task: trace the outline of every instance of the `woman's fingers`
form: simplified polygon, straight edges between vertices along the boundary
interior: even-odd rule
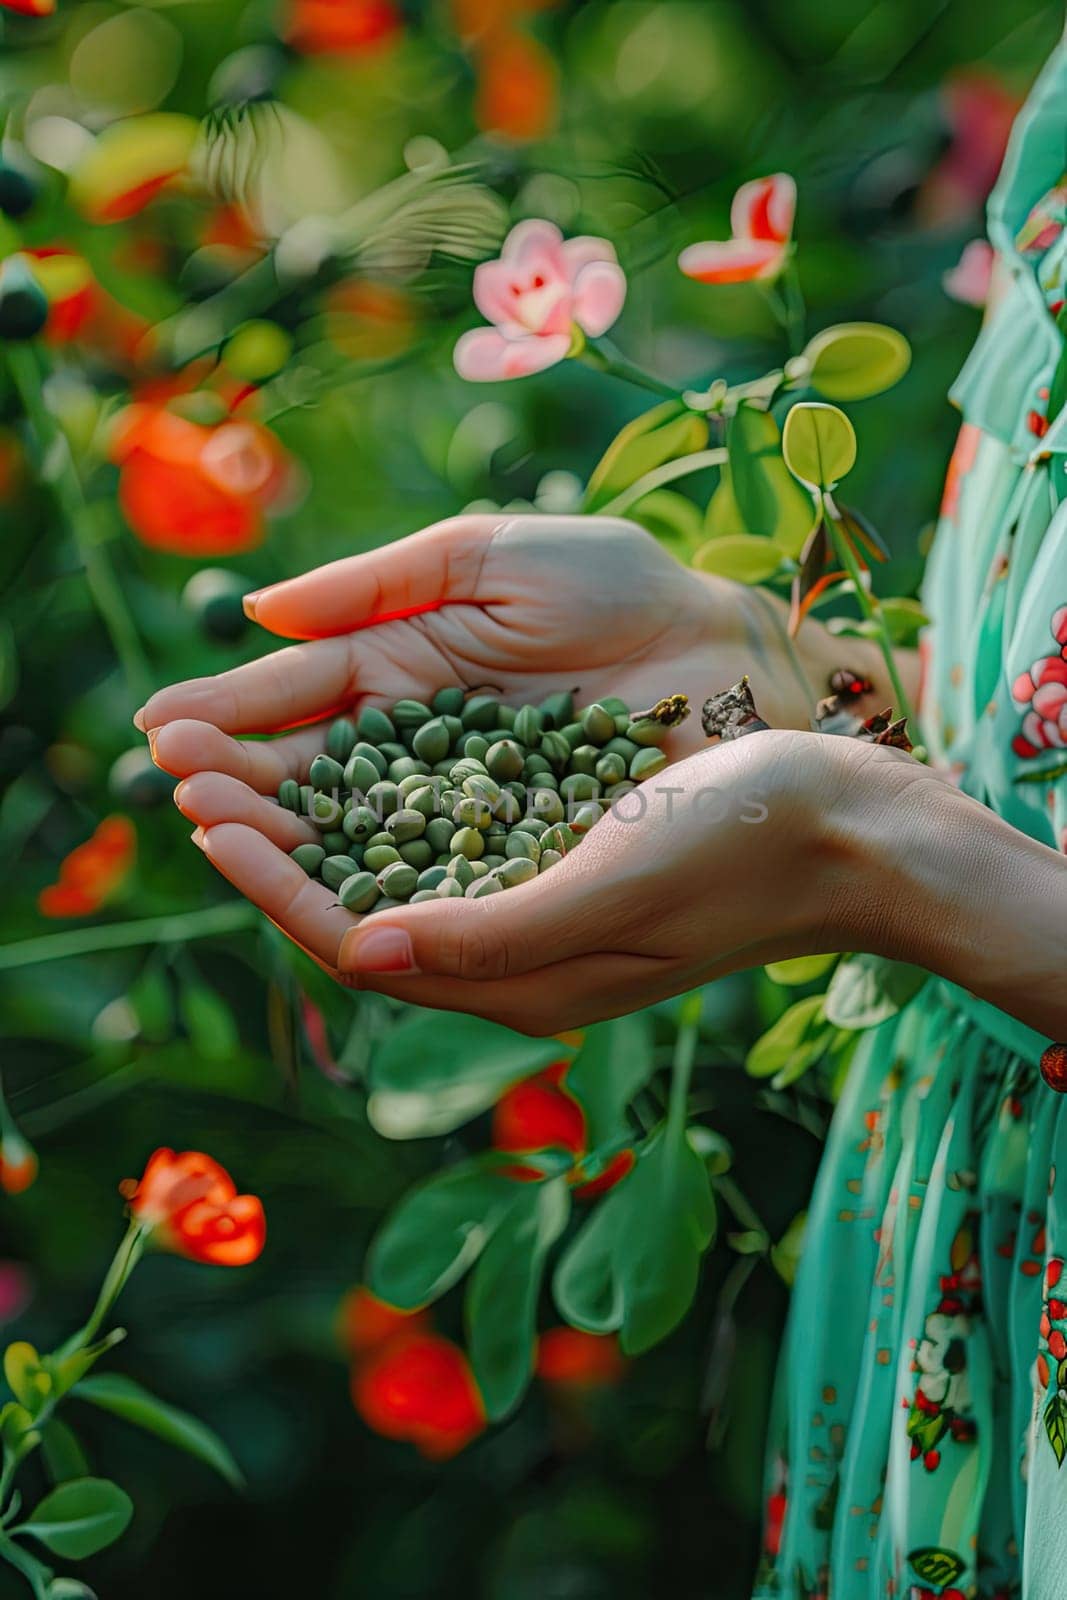
[[[199,846],[211,862],[232,884],[313,957],[336,972],[338,950],[343,932],[352,927],[353,919],[327,887],[314,880],[257,829],[238,822],[224,822],[203,831]]]
[[[350,643],[342,638],[290,647],[218,675],[175,684],[152,695],[134,717],[134,724],[144,733],[182,717],[207,722],[232,733],[271,732],[328,716],[334,708],[348,707],[354,697],[355,658]]]
[[[256,792],[238,779],[216,771],[201,771],[183,780],[175,790],[173,798],[180,812],[191,821],[207,829],[224,822],[240,823],[256,829],[286,854],[302,843],[319,842],[320,834],[311,824]]]
[[[296,639],[323,639],[388,620],[435,609],[445,603],[473,602],[481,604],[503,597],[482,594],[480,580],[486,551],[496,528],[505,520],[500,515],[472,515],[453,518],[371,552],[341,560],[251,594],[244,600],[247,612],[258,624],[277,634]]]
[[[149,742],[153,759],[162,769],[179,778],[186,778],[197,772],[214,772],[226,774],[261,794],[274,794],[285,778],[305,779],[310,761],[324,748],[325,732],[321,724],[270,740],[241,742],[222,732],[211,723],[189,720],[179,720],[152,731]]]

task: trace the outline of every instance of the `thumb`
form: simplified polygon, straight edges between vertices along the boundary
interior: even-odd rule
[[[346,932],[339,947],[338,966],[341,973],[372,976],[434,975],[471,981],[495,982],[567,959],[610,947],[611,930],[588,875],[572,859],[570,871],[561,864],[533,882],[477,899],[451,898],[376,914]]]

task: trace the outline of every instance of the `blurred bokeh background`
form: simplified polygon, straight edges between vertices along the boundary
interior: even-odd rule
[[[717,985],[706,1000],[695,1082],[700,1115],[734,1152],[721,1231],[692,1312],[673,1338],[604,1383],[537,1382],[515,1416],[443,1464],[374,1436],[351,1407],[342,1307],[382,1213],[453,1145],[485,1142],[477,1122],[444,1140],[388,1141],[369,1125],[362,1071],[381,1015],[330,987],[238,902],[198,855],[129,722],[148,689],[259,654],[234,596],[290,573],[392,539],[468,505],[568,509],[617,428],[648,404],[637,389],[569,363],[522,382],[474,387],[452,370],[455,337],[475,322],[469,277],[512,221],[533,215],[613,241],[631,286],[614,338],[630,358],[679,385],[754,376],[782,359],[779,328],[751,286],[711,290],[676,271],[682,245],[727,234],[730,195],[743,179],[785,169],[798,182],[797,263],[811,330],[855,317],[893,323],[913,344],[912,371],[893,391],[852,410],[861,449],[852,492],[892,548],[885,593],[915,593],[955,426],[946,395],[981,315],[942,283],[976,236],[1013,113],[1062,26],[1048,0],[578,0],[163,0],[0,3],[0,743],[5,1123],[31,1142],[40,1164],[35,1183],[0,1203],[3,1332],[49,1346],[83,1316],[122,1225],[117,1187],[157,1145],[209,1150],[267,1205],[269,1248],[242,1273],[152,1258],[128,1290],[123,1368],[211,1422],[232,1446],[250,1480],[244,1498],[113,1418],[85,1418],[90,1455],[134,1494],[133,1528],[86,1576],[107,1600],[230,1595],[578,1600],[747,1595],[758,1554],[762,1442],[787,1294],[788,1251],[766,1252],[806,1205],[833,1086],[818,1076],[776,1093],[744,1076],[744,1050],[786,1001],[761,973]],[[133,470],[120,442],[132,399],[150,433]],[[87,871],[59,874],[63,859],[116,816]],[[213,440],[207,466],[158,413]],[[36,263],[28,288],[11,261]],[[24,1592],[4,1568],[0,1594]]]

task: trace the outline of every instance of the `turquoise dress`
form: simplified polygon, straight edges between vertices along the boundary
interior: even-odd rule
[[[768,1461],[765,1549],[756,1595],[781,1600],[1010,1600],[1067,1600],[1067,1098],[1051,1091],[1037,1070],[1047,1040],[964,992],[932,977],[909,1006],[861,1040],[838,1108],[813,1198],[782,1363]],[[934,624],[925,650],[924,736],[934,758],[967,790],[1027,833],[1060,850],[1067,847],[1067,407],[1048,420],[1064,340],[1055,321],[1067,283],[1067,50],[1062,46],[1043,72],[1017,125],[989,211],[989,233],[1009,283],[953,390],[964,419],[948,478],[925,600]]]

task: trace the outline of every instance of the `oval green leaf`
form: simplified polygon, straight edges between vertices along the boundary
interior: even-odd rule
[[[444,1294],[478,1258],[515,1199],[515,1182],[487,1164],[476,1160],[462,1163],[430,1178],[407,1194],[387,1218],[373,1242],[369,1256],[367,1278],[372,1291],[391,1304],[405,1310],[415,1310]]]
[[[848,401],[869,397],[888,389],[902,378],[910,366],[911,352],[907,339],[895,329],[881,324],[866,322],[855,322],[831,326],[823,330],[810,341],[803,354],[808,366],[808,381],[811,387],[829,399]]]
[[[10,1531],[34,1537],[54,1553],[67,1559],[77,1560],[93,1555],[119,1538],[130,1522],[133,1512],[132,1500],[120,1487],[109,1480],[85,1477],[60,1484],[40,1501],[27,1521]]]
[[[697,551],[693,558],[693,565],[696,569],[751,585],[763,582],[777,572],[786,556],[784,551],[770,539],[747,534],[737,534],[710,540]]]
[[[766,964],[764,970],[773,981],[783,986],[802,986],[819,979],[833,967],[838,958],[836,954],[803,956]]]
[[[815,523],[817,511],[812,495],[797,482],[783,460],[780,430],[772,414],[743,402],[729,423],[727,433],[731,492],[740,516],[741,527],[734,527],[734,532],[746,531],[772,540],[792,557],[799,555]]]
[[[791,408],[785,420],[782,443],[783,454],[790,471],[804,483],[817,490],[831,490],[851,469],[855,462],[857,450],[855,434],[849,418],[835,406],[817,402],[801,402]]]
[[[745,1062],[746,1070],[752,1077],[771,1078],[788,1068],[795,1070],[799,1061],[804,1063],[802,1070],[811,1065],[828,1045],[832,1029],[828,1027],[823,1009],[824,995],[814,995],[801,1000],[789,1007],[755,1043],[749,1052]]]

